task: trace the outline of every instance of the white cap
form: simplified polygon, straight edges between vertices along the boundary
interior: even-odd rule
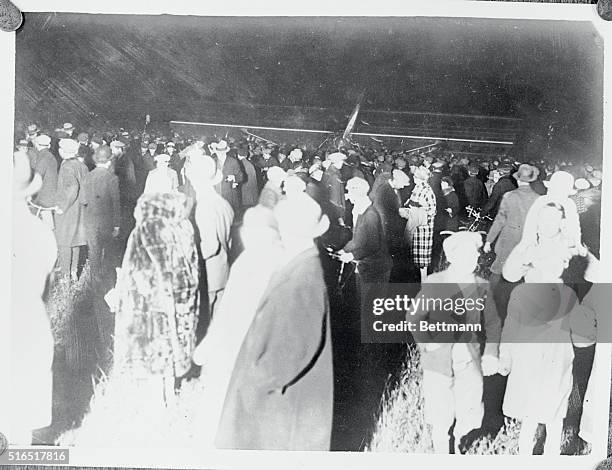
[[[35,138],[35,143],[40,146],[49,146],[51,142],[51,138],[49,136],[42,134]]]

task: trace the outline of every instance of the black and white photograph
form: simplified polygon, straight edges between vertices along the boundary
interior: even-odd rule
[[[610,254],[606,245],[607,150],[605,57],[611,47],[595,5],[558,5],[554,15],[540,5],[517,4],[514,16],[505,4],[497,16],[495,2],[454,2],[445,13],[392,16],[347,15],[312,16],[166,14],[54,11],[52,2],[36,11],[24,10],[24,22],[14,34],[14,113],[12,117],[12,227],[10,285],[10,388],[1,430],[10,447],[87,450],[187,449],[196,459],[218,451],[309,451],[419,455],[583,457],[594,463],[609,455],[610,332],[602,331],[612,297],[606,270]],[[400,306],[400,292],[413,299],[438,297],[452,302],[451,309]],[[384,319],[393,309],[399,322]]]

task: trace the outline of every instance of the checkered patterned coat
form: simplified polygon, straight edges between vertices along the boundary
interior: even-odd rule
[[[436,214],[436,197],[430,185],[426,182],[422,182],[418,181],[407,204],[412,207],[420,207],[424,209],[427,215],[427,224],[417,227],[412,236],[411,245],[411,251],[414,264],[419,267],[425,267],[430,266],[433,242],[433,231],[434,218]]]

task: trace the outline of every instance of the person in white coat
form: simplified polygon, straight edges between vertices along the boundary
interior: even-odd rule
[[[7,430],[9,443],[15,445],[31,445],[33,430],[51,425],[52,415],[52,366],[54,351],[54,341],[49,320],[42,297],[49,276],[56,262],[57,249],[53,233],[47,225],[29,212],[26,200],[40,189],[42,182],[41,177],[31,171],[28,157],[25,152],[16,152],[14,156],[12,274],[11,337],[10,362],[11,366],[10,387],[10,426]]]
[[[145,185],[144,193],[169,193],[178,191],[178,176],[175,170],[169,168],[170,155],[165,154],[161,154],[156,156],[155,155],[156,168],[148,173]]]
[[[200,400],[201,406],[197,413],[197,430],[198,442],[205,448],[212,448],[232,372],[241,346],[250,327],[260,301],[273,274],[283,259],[277,223],[272,210],[262,206],[257,206],[247,210],[244,217],[241,233],[245,249],[233,264],[223,297],[219,305],[218,313],[214,317],[206,335],[194,352],[193,359],[195,363],[202,366],[201,379],[206,385]]]

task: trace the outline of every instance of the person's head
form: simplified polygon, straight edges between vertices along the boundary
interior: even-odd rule
[[[110,144],[111,152],[113,156],[118,157],[122,156],[124,152],[125,145],[122,141],[114,140],[110,142]]]
[[[176,150],[175,144],[173,141],[169,141],[166,145],[166,154],[170,155],[170,156],[174,154]]]
[[[518,169],[513,176],[519,184],[528,184],[535,181],[538,177],[539,171],[536,167],[528,164],[521,164]]]
[[[425,168],[429,168],[432,164],[434,160],[432,156],[428,155],[423,158],[423,165]]]
[[[402,189],[410,185],[410,179],[403,170],[395,169],[391,171],[393,172],[390,181],[391,186],[395,189]]]
[[[268,182],[278,188],[280,188],[287,177],[286,172],[281,168],[277,166],[271,166],[267,172],[267,176]]]
[[[28,140],[24,139],[20,139],[17,144],[16,147],[18,151],[22,151],[27,152],[29,148],[29,144]]]
[[[61,139],[59,142],[59,153],[62,159],[66,160],[76,158],[79,148],[79,144],[75,140],[69,139]]]
[[[293,175],[288,177],[284,182],[283,188],[285,193],[287,197],[291,197],[296,194],[303,193],[306,189],[306,184],[303,179],[298,176]]]
[[[467,232],[458,232],[451,235],[444,240],[443,245],[444,252],[453,271],[458,274],[464,275],[468,275],[473,273],[477,266],[480,253],[479,250],[482,245],[482,237],[479,233],[466,231]]]
[[[346,155],[340,152],[334,152],[328,156],[328,160],[335,168],[340,169],[341,169],[346,159]]]
[[[79,133],[77,137],[77,142],[78,140],[79,144],[87,146],[89,142],[89,136],[87,133],[81,132],[83,133]]]
[[[35,148],[38,150],[46,149],[50,147],[51,141],[50,137],[46,135],[42,134],[36,137],[34,141]]]
[[[156,167],[159,168],[167,168],[169,164],[170,158],[171,157],[167,154],[160,154],[156,156],[155,157]]]
[[[469,176],[474,177],[478,175],[480,170],[480,166],[474,163],[468,166],[468,172]]]
[[[94,151],[99,147],[102,145],[104,145],[103,139],[98,135],[94,135],[91,139],[90,146]]]
[[[148,152],[152,155],[156,152],[157,148],[157,144],[154,142],[150,142],[147,147],[148,148]]]
[[[223,159],[226,157],[230,149],[227,142],[225,140],[221,140],[217,143],[213,143],[210,147],[212,152],[216,154],[218,158]]]
[[[452,189],[454,189],[454,184],[453,179],[448,176],[446,176],[441,179],[441,189],[444,191],[448,191]]]
[[[557,171],[551,175],[550,181],[545,181],[544,183],[548,189],[548,195],[557,199],[565,199],[576,193],[574,186],[574,177],[570,173],[563,171]]]
[[[274,208],[274,214],[278,222],[279,232],[282,243],[286,246],[307,244],[325,233],[329,227],[329,219],[322,212],[318,203],[305,193],[301,193],[294,196],[294,197],[281,200]]]
[[[396,168],[401,170],[405,169],[407,164],[405,159],[401,157],[399,157],[395,160],[395,164]]]
[[[561,232],[565,218],[565,211],[561,205],[551,202],[539,209],[537,220],[537,231],[538,239],[550,239],[555,237]]]
[[[111,162],[111,149],[107,146],[100,146],[94,150],[93,157],[94,163],[98,166],[109,167]]]
[[[211,156],[204,155],[202,151],[194,147],[187,157],[184,165],[185,175],[189,180],[194,188],[201,190],[214,187],[217,184],[223,180],[223,173],[219,170],[215,161]]]
[[[244,215],[242,225],[240,229],[240,234],[245,250],[253,249],[259,250],[280,241],[278,223],[274,214],[273,210],[261,205],[257,205],[247,210]]]
[[[423,166],[421,166],[416,168],[413,174],[416,183],[417,182],[427,182],[430,176],[429,170]]]
[[[62,127],[62,131],[69,136],[72,136],[72,134],[74,131],[74,126],[70,123],[64,123]]]
[[[490,174],[491,180],[495,183],[497,183],[498,182],[500,178],[500,174],[499,171],[495,170],[493,170]]]
[[[368,198],[368,194],[370,189],[370,185],[365,179],[358,177],[353,177],[347,181],[346,186],[346,198],[354,204],[359,201],[365,199],[363,198]]]

